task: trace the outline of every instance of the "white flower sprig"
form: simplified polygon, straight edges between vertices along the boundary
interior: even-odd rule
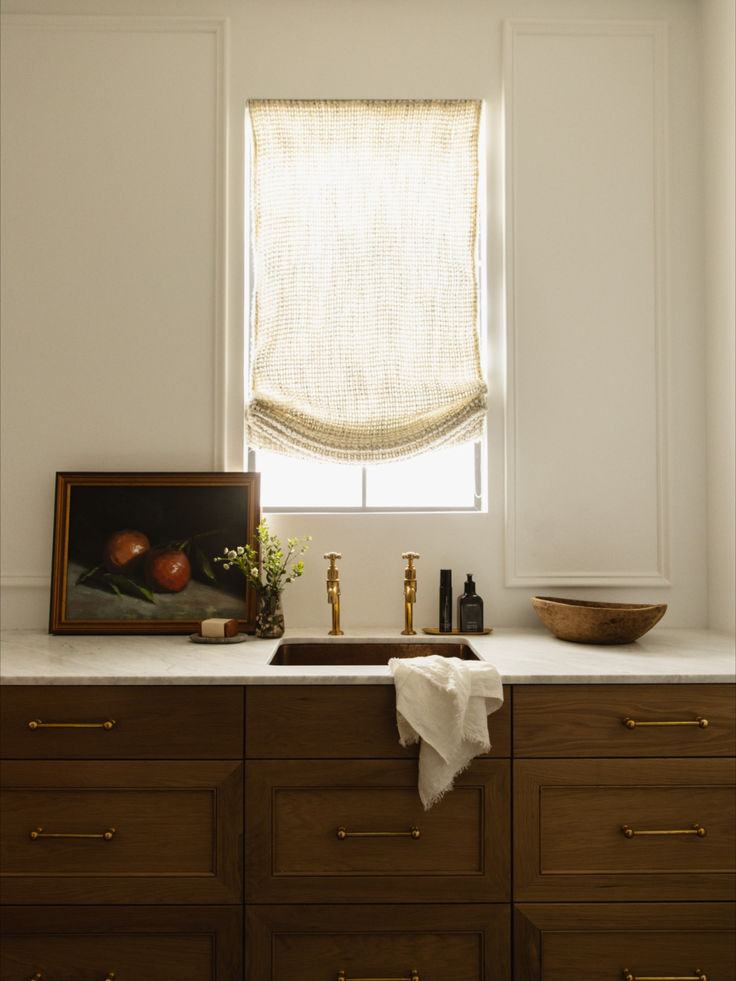
[[[222,556],[215,556],[213,561],[222,563],[223,570],[234,568],[240,570],[254,589],[260,593],[280,591],[286,584],[304,574],[304,562],[298,557],[308,549],[311,536],[303,538],[288,538],[285,556],[279,537],[269,531],[265,518],[258,526],[255,537],[257,548],[248,544],[232,548],[226,546]]]

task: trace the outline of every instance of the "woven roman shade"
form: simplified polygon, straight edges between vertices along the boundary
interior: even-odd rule
[[[481,103],[470,101],[263,101],[249,102],[252,143],[252,267],[251,394],[246,413],[248,445],[291,455],[354,463],[393,461],[481,436],[487,401],[478,346],[478,144]]]

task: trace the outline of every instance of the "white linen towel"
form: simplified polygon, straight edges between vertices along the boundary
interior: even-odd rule
[[[487,716],[503,705],[503,692],[501,679],[495,667],[489,664],[465,661],[459,658],[430,655],[416,658],[391,658],[389,663],[396,689],[397,723],[400,745],[407,746],[420,741],[418,789],[425,811],[440,800],[453,785],[455,777],[466,769],[475,756],[490,751]]]

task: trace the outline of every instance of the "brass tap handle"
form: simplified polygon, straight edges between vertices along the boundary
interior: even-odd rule
[[[402,558],[408,561],[407,573],[414,571],[413,564],[414,560],[418,559],[421,557],[419,553],[409,551],[402,554]]]
[[[78,839],[100,839],[108,841],[112,839],[115,833],[116,829],[112,827],[101,833],[52,833],[44,832],[43,827],[38,827],[28,833],[31,840],[36,840],[40,838],[63,838],[67,839],[71,838]]]
[[[68,723],[44,722],[39,719],[28,721],[28,729],[35,730],[42,728],[100,728],[109,731],[116,725],[116,720],[110,719],[103,722],[76,722]]]
[[[331,606],[332,610],[332,626],[329,632],[329,636],[339,636],[344,634],[340,627],[340,594],[339,571],[336,565],[336,560],[342,558],[341,553],[331,551],[324,554],[324,558],[329,560],[330,564],[327,573],[326,581],[328,602]]]
[[[404,610],[405,618],[404,629],[401,631],[402,635],[415,635],[416,631],[413,628],[413,605],[416,601],[416,584],[417,580],[416,573],[413,562],[420,557],[419,553],[409,551],[402,554],[402,558],[406,560],[408,564],[404,571]]]
[[[707,719],[698,716],[695,720],[677,721],[639,721],[626,717],[622,720],[622,724],[628,729],[632,729],[642,727],[669,726],[696,726],[702,729],[707,728],[709,724]]]
[[[621,826],[621,830],[626,838],[630,839],[636,836],[686,835],[694,835],[700,838],[705,837],[707,833],[705,828],[698,824],[694,824],[691,829],[659,830],[634,830],[625,824]]]
[[[409,830],[403,831],[365,832],[349,831],[343,826],[338,826],[336,833],[336,837],[341,840],[350,837],[362,838],[373,837],[408,837],[414,840],[420,839],[421,834],[420,827],[412,826]]]
[[[419,973],[416,969],[412,969],[408,977],[406,976],[400,978],[372,977],[355,978],[346,976],[346,972],[343,970],[339,970],[337,976],[337,981],[420,981]]]
[[[643,976],[632,974],[629,968],[623,968],[623,981],[708,981],[707,975],[700,969],[696,967],[694,975],[680,976]]]

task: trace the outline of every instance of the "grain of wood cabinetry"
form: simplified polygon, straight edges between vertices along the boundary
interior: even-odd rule
[[[592,981],[622,981],[625,968],[634,977],[696,979],[700,970],[711,981],[732,981],[736,978],[735,921],[736,873],[734,760],[736,731],[733,685],[607,685],[599,686],[518,686],[514,692],[514,981],[559,981],[577,977]]]
[[[391,685],[7,687],[2,690],[4,933],[0,980],[73,978],[155,981],[319,981],[356,978],[410,978],[413,970],[424,981],[622,981],[625,967],[633,977],[697,978],[697,968],[712,981],[734,981],[734,827],[735,686],[722,685],[515,686],[491,721],[492,750],[458,779],[454,793],[425,814],[416,795],[416,747],[400,748],[395,725],[394,689]],[[50,833],[115,831],[110,839],[29,838],[40,827]]]
[[[76,978],[105,979],[112,971],[119,980],[166,981],[172,977],[196,981],[242,981],[242,936],[243,690],[239,687],[28,687],[2,689],[2,861],[3,951],[0,961],[0,981]]]
[[[456,782],[455,790],[428,812],[423,811],[417,792],[417,747],[403,748],[398,744],[393,686],[249,687],[246,698],[246,941],[247,981],[320,981],[339,978],[409,978],[414,970],[420,979],[439,981],[506,981],[510,976],[510,692],[502,709],[491,717],[491,755],[477,760]]]

